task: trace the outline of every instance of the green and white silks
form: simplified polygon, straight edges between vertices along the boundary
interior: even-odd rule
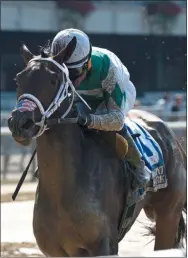
[[[130,76],[127,69],[116,55],[108,50],[96,47],[92,47],[92,54],[91,58],[92,64],[92,68],[85,79],[81,83],[77,90],[92,108],[92,116],[91,114],[92,122],[90,128],[106,131],[120,131],[124,124],[125,117],[128,111],[133,108],[135,102],[136,96],[136,91],[134,86],[130,80]]]

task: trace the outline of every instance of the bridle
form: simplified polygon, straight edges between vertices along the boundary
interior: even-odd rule
[[[39,130],[36,135],[31,138],[36,138],[40,136],[48,129],[48,125],[52,124],[71,123],[76,123],[78,119],[79,118],[66,118],[66,117],[69,113],[70,112],[74,102],[75,98],[75,94],[79,97],[84,104],[90,109],[91,109],[84,99],[79,95],[74,86],[69,78],[69,73],[68,69],[65,64],[61,65],[52,58],[51,57],[45,58],[43,58],[39,56],[34,58],[29,61],[29,63],[33,61],[45,61],[50,62],[57,66],[62,72],[65,79],[60,85],[57,93],[53,100],[47,109],[45,110],[42,104],[38,98],[31,94],[24,94],[22,95],[18,98],[16,108],[17,108],[20,103],[20,101],[24,100],[28,100],[38,107],[39,110],[41,114],[41,119],[39,122],[35,122],[35,125],[40,127]],[[71,102],[64,114],[59,118],[50,118],[57,110],[65,99],[68,97],[69,93],[69,89],[70,87],[72,97]],[[28,171],[31,163],[36,153],[36,149],[35,149],[30,160],[28,165],[22,175],[14,192],[12,196],[12,198],[14,201],[19,191],[21,186],[24,181]]]
[[[69,73],[68,69],[65,64],[61,65],[52,58],[51,57],[45,58],[39,56],[34,58],[29,61],[29,63],[33,61],[45,61],[53,63],[53,64],[61,70],[64,76],[65,80],[61,83],[58,91],[56,95],[51,103],[47,109],[45,110],[39,99],[37,99],[34,95],[30,94],[24,94],[19,97],[17,101],[17,105],[15,106],[18,106],[19,102],[24,99],[28,99],[29,100],[35,104],[39,110],[41,114],[41,119],[39,122],[35,122],[35,125],[40,127],[39,131],[37,133],[33,138],[36,138],[40,136],[48,129],[48,125],[53,124],[60,124],[65,122],[65,117],[68,115],[72,108],[75,98],[75,93],[89,109],[91,109],[84,99],[79,95],[74,86],[69,78]],[[49,119],[57,110],[65,99],[69,96],[69,88],[71,91],[71,96],[72,98],[70,104],[65,112],[60,118],[54,119]],[[66,118],[67,121],[77,122],[77,118]]]

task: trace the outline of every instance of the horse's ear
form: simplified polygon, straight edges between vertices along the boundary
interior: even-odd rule
[[[23,58],[25,63],[27,64],[34,56],[29,50],[25,44],[22,44],[20,50],[20,52]]]
[[[73,38],[65,48],[60,51],[57,55],[52,58],[59,63],[61,63],[65,62],[70,58],[76,47],[77,41],[76,37],[73,37]]]

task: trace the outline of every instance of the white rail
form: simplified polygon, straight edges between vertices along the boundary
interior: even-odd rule
[[[8,127],[1,127],[1,136],[7,136],[11,135],[11,133]]]
[[[174,122],[167,122],[168,126],[172,129],[174,130],[179,129],[186,129],[187,125],[186,126],[186,121],[178,121]],[[11,134],[11,133],[8,127],[1,127],[1,136],[10,136]]]

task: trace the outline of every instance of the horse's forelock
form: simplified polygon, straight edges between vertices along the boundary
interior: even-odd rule
[[[45,47],[40,47],[40,54],[42,58],[46,58],[50,56],[51,43],[49,39],[48,42],[43,46]]]
[[[50,53],[49,50],[43,48],[42,50],[41,48],[40,54],[42,58],[48,58]]]

